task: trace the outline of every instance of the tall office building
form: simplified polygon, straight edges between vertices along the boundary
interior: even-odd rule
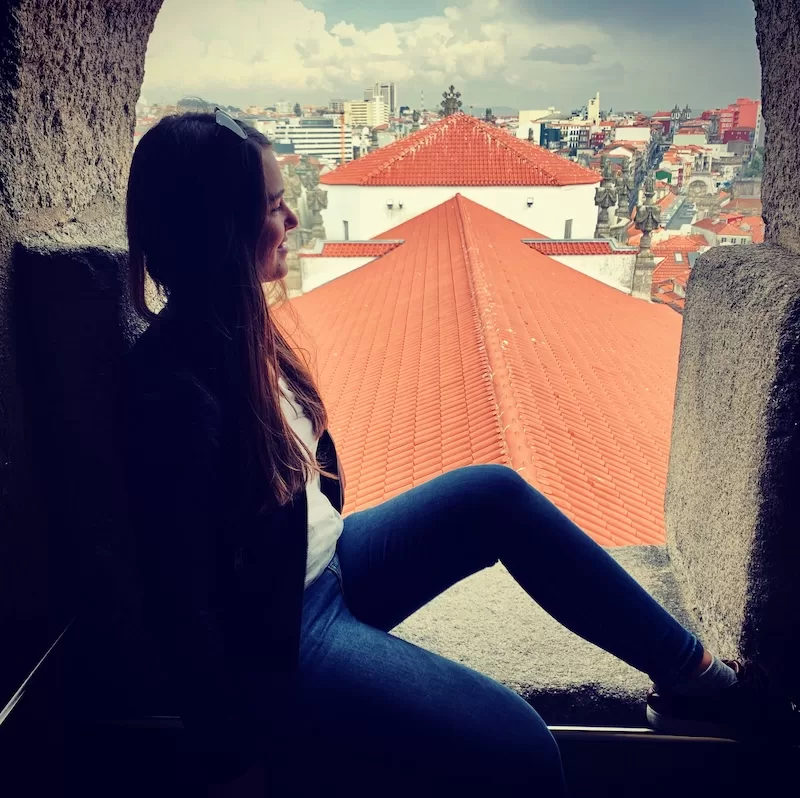
[[[344,149],[344,161],[349,162],[353,157],[352,132],[348,125],[343,128],[335,118],[292,118],[279,121],[275,129],[275,141],[282,144],[287,143],[293,145],[294,152],[303,155],[312,155],[338,164],[342,158],[342,149]]]
[[[344,117],[346,125],[374,127],[385,124],[389,121],[389,110],[381,95],[376,95],[367,101],[361,102],[357,101],[345,102],[344,107]]]
[[[336,113],[343,113],[345,101],[342,99],[331,99],[329,102],[329,107],[331,112]]]
[[[365,90],[364,95],[365,102],[377,97],[381,97],[386,105],[390,116],[396,116],[399,108],[397,97],[397,93],[396,84],[392,82],[377,82],[371,87]]]

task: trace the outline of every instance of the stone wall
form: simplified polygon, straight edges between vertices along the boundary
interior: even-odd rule
[[[666,505],[669,554],[687,605],[694,610],[703,638],[713,650],[727,656],[757,656],[786,684],[800,676],[800,520],[797,492],[800,469],[800,257],[773,245],[716,248],[699,257],[688,286],[673,425]]]
[[[762,112],[764,120],[766,154],[762,187],[763,215],[766,224],[765,241],[781,245],[792,252],[800,252],[800,193],[796,189],[800,166],[800,148],[796,145],[800,138],[800,72],[796,69],[800,59],[800,3],[796,0],[755,0],[756,16],[756,33],[762,68]]]
[[[147,42],[162,0],[116,0],[112,3],[83,0],[9,0],[0,11],[0,181],[0,536],[0,638],[7,642],[0,663],[0,688],[9,695],[8,685],[17,685],[43,652],[59,620],[48,615],[48,605],[58,606],[57,597],[47,595],[53,587],[48,570],[47,523],[43,500],[49,485],[32,470],[32,427],[19,387],[20,321],[27,309],[21,305],[16,271],[18,244],[32,236],[63,246],[119,240],[122,229],[122,210],[135,121],[135,106],[142,80]],[[75,297],[65,294],[59,301],[72,304]]]

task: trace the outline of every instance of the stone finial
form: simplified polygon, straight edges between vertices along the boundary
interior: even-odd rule
[[[599,208],[597,224],[595,232],[595,238],[611,238],[609,208],[617,204],[617,192],[614,186],[614,178],[607,156],[601,156],[601,173],[603,178],[596,190],[595,203]]]
[[[643,189],[644,200],[638,207],[634,226],[643,233],[640,245],[640,250],[635,263],[631,295],[650,301],[651,296],[653,271],[656,267],[651,249],[652,232],[660,227],[661,219],[661,208],[652,201],[655,195],[655,180],[651,172],[645,180]]]

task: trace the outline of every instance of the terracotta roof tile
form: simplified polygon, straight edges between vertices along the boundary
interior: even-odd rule
[[[346,242],[325,242],[321,252],[298,252],[300,258],[339,257],[379,257],[391,251],[401,245],[401,240],[388,241]]]
[[[601,178],[599,174],[558,156],[546,149],[530,143],[494,126],[459,112],[447,117],[420,131],[359,158],[322,176],[320,182],[326,185],[418,185],[474,186],[487,185],[556,186],[598,183]]]
[[[525,241],[529,247],[545,255],[551,256],[556,255],[592,255],[615,254],[635,254],[635,250],[629,250],[618,248],[614,249],[609,240],[593,240],[589,241],[567,240],[559,241],[544,240],[540,241]]]
[[[458,196],[390,232],[406,242],[384,257],[292,301],[315,342],[317,371],[348,480],[347,511],[363,509],[452,468],[471,463],[502,462],[518,471],[604,546],[664,542],[663,499],[680,333],[680,317],[669,310],[630,297],[558,263],[522,242],[531,232],[477,204]]]

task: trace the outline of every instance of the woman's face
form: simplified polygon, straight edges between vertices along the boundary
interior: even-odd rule
[[[265,184],[268,196],[267,214],[257,246],[257,262],[260,280],[264,283],[284,278],[288,272],[286,259],[288,251],[287,233],[298,226],[298,220],[294,213],[283,203],[284,187],[281,172],[271,146],[262,149],[262,161]]]

